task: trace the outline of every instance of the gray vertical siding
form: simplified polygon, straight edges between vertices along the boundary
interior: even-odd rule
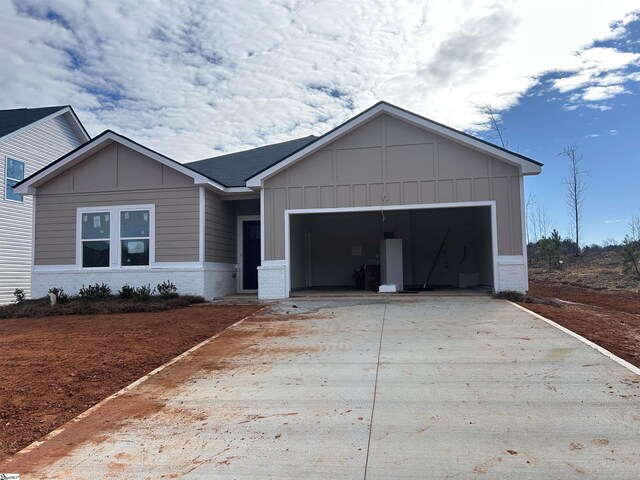
[[[64,171],[37,189],[36,198],[35,241],[35,265],[72,265],[76,263],[76,212],[79,207],[106,206],[140,204],[154,204],[156,217],[155,230],[155,262],[197,262],[199,258],[199,191],[191,179],[160,163],[119,144],[111,143],[82,162]]]
[[[439,203],[496,200],[497,208],[498,236],[498,255],[522,255],[522,240],[519,171],[517,167],[413,126],[384,113],[266,181],[264,190],[265,224],[265,255],[267,260],[285,259],[284,214],[285,209],[297,209]]]
[[[13,293],[16,288],[21,288],[30,295],[32,245],[32,232],[33,198],[26,195],[22,204],[5,200],[5,188],[6,156],[25,161],[25,176],[29,176],[80,145],[82,141],[77,135],[64,114],[27,129],[20,133],[0,142],[0,304],[11,302],[14,298]]]

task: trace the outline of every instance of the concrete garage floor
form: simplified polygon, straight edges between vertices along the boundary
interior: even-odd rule
[[[272,312],[251,318],[122,395],[107,402],[44,443],[0,466],[0,471],[26,473],[25,478],[350,478],[483,478],[552,479],[580,478],[637,479],[640,474],[640,377],[589,346],[508,303],[485,296],[435,297],[380,299],[381,303],[299,299],[281,304]],[[296,312],[294,317],[277,313]]]

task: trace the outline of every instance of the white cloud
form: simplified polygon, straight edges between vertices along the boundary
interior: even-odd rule
[[[617,130],[613,129],[611,129],[610,131],[609,129],[609,134],[612,135],[616,135],[618,134]]]
[[[0,108],[72,103],[93,135],[108,127],[182,161],[314,133],[319,135],[382,98],[457,128],[478,129],[485,121],[473,104],[482,101],[500,109],[512,107],[544,72],[562,69],[568,72],[558,88],[595,99],[618,94],[629,78],[624,68],[638,60],[631,54],[600,48],[583,49],[595,38],[622,36],[636,0],[580,2],[580,9],[573,2],[509,0],[455,0],[443,2],[361,0],[357,2],[279,0],[268,3],[245,0],[195,0],[180,2],[87,0],[82,4],[67,0],[0,2]],[[625,18],[611,28],[610,22]]]
[[[589,134],[584,137],[586,138],[597,138],[601,136],[602,135],[595,133],[591,133],[593,134]]]

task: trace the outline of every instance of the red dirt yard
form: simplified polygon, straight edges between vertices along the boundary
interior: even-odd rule
[[[0,451],[0,461],[65,423],[103,399],[197,344],[260,309],[259,305],[198,305],[164,312],[110,315],[70,316],[0,320]]]
[[[631,290],[597,290],[579,286],[548,282],[530,281],[530,294],[540,297],[561,300],[561,307],[534,303],[522,303],[521,305],[583,336],[636,366],[640,367],[640,292]]]

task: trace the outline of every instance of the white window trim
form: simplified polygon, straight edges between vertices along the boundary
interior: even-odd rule
[[[155,263],[155,204],[136,204],[134,205],[100,206],[84,207],[78,207],[76,215],[76,269],[86,271],[136,270],[137,269],[148,270],[154,267]],[[149,210],[149,265],[123,266],[121,264],[120,225],[120,213],[123,211],[139,211],[142,210]],[[88,213],[95,213],[98,212],[105,212],[110,214],[110,249],[109,253],[110,259],[108,267],[82,267],[82,215]]]
[[[26,161],[11,156],[5,155],[4,168],[4,176],[3,180],[4,184],[4,200],[18,204],[24,204],[24,198],[21,194],[21,200],[16,200],[8,197],[7,194],[8,190],[7,183],[8,180],[12,180],[19,183],[27,177],[26,170]],[[23,164],[23,179],[18,179],[12,178],[8,176],[8,162],[10,159],[19,162]]]

